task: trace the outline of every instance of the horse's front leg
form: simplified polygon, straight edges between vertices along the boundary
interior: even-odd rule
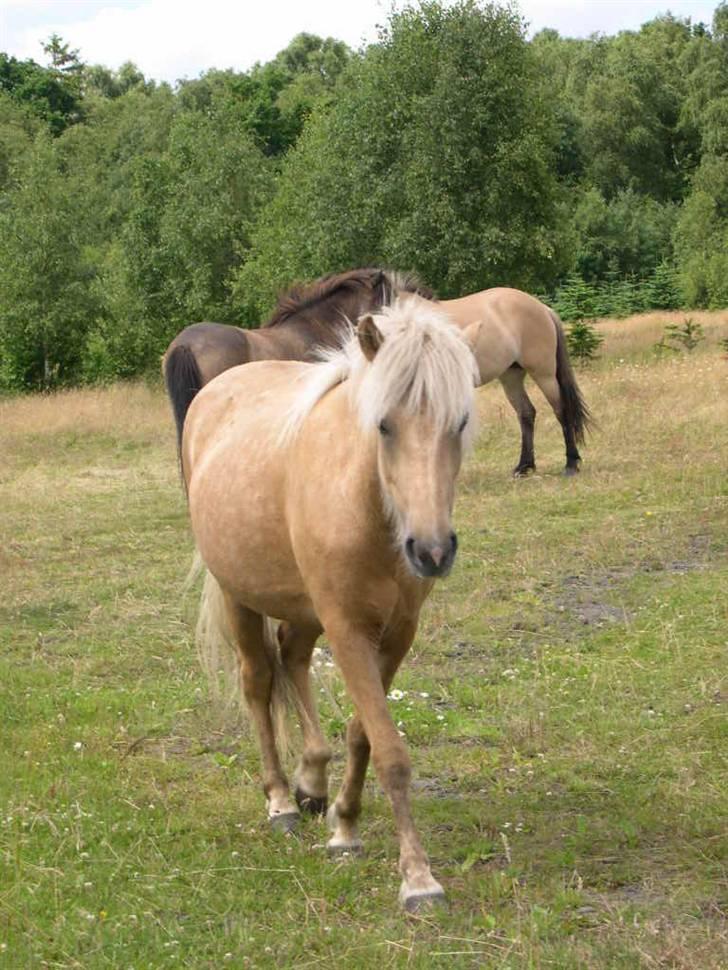
[[[378,645],[360,630],[345,622],[325,624],[332,649],[357,712],[349,731],[350,760],[344,785],[334,807],[337,816],[341,805],[342,834],[351,835],[351,816],[347,819],[347,809],[354,808],[354,823],[358,814],[369,746],[375,770],[381,785],[391,802],[400,845],[400,870],[403,878],[399,899],[408,911],[414,911],[424,903],[444,898],[444,891],[432,875],[429,863],[414,824],[410,803],[411,764],[407,750],[392,720],[386,701],[386,690],[401,660],[411,645],[416,626],[413,622],[402,623]]]
[[[358,830],[358,821],[361,811],[363,788],[371,751],[369,741],[360,718],[354,714],[347,726],[347,759],[345,773],[341,788],[328,816],[328,821],[333,833],[327,845],[332,854],[361,851],[362,845]],[[380,673],[385,694],[388,690],[400,664],[410,647],[416,627],[414,623],[406,623],[387,632],[384,636],[375,657]]]

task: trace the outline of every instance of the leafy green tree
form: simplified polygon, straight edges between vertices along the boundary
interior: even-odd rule
[[[196,112],[182,112],[173,122],[166,151],[159,158],[143,157],[136,162],[128,214],[118,239],[107,251],[101,282],[109,310],[93,337],[88,371],[128,375],[157,364],[158,358],[174,334],[191,322],[205,318],[234,323],[236,318],[229,296],[229,277],[244,259],[249,246],[250,226],[270,189],[272,170],[233,111],[226,114],[209,116]]]
[[[31,148],[40,123],[29,107],[16,101],[7,94],[0,93],[0,193],[7,187],[10,180],[13,164],[18,162]]]
[[[586,81],[580,106],[582,149],[586,164],[585,177],[609,199],[620,191],[630,189],[663,201],[680,198],[696,146],[692,133],[678,125],[683,81],[674,68],[692,39],[689,25],[668,15],[646,24],[639,33],[625,32],[607,41],[595,41],[602,46],[600,68]]]
[[[146,80],[143,73],[130,61],[126,61],[117,71],[113,71],[101,65],[95,65],[87,66],[83,72],[83,85],[86,98],[96,96],[111,99],[118,98],[132,90],[142,90],[148,93],[154,90],[156,86],[155,82]]]
[[[688,307],[719,307],[728,305],[728,155],[717,156],[705,155],[692,181],[692,190],[681,210],[674,234],[674,244],[684,301]]]
[[[91,286],[93,272],[85,253],[85,201],[70,178],[60,170],[55,146],[46,134],[39,134],[20,171],[14,174],[13,187],[6,194],[0,212],[0,385],[7,388],[48,387],[78,379],[86,336],[101,308]]]
[[[108,242],[117,237],[132,204],[132,186],[138,161],[143,158],[160,159],[167,150],[171,128],[179,109],[172,91],[168,85],[133,85],[126,93],[111,99],[94,96],[87,103],[84,123],[70,128],[59,137],[59,150],[64,163],[84,185],[84,190],[96,219],[94,238]]]
[[[214,70],[175,88],[147,80],[131,62],[116,70],[88,65],[57,35],[45,43],[46,66],[0,54],[0,383],[14,387],[133,374],[153,363],[174,331],[197,318],[257,323],[282,285],[346,266],[376,262],[415,269],[445,297],[501,283],[549,293],[567,319],[687,304],[713,306],[728,303],[728,1],[718,4],[711,28],[665,15],[614,37],[567,39],[547,29],[528,42],[515,10],[472,0],[428,1],[393,14],[378,43],[357,55],[335,39],[301,33],[271,61],[244,72]]]
[[[609,203],[595,187],[584,192],[573,210],[573,224],[575,232],[575,271],[585,280],[605,280],[612,276],[648,277],[660,263],[672,257],[672,236],[678,209],[674,203],[660,203],[651,198],[629,190],[621,191]]]
[[[348,47],[341,41],[304,33],[298,35],[271,62],[256,65],[247,73],[213,70],[196,80],[183,82],[180,87],[180,100],[183,108],[207,111],[235,106],[243,126],[267,156],[281,156],[296,142],[307,118],[317,104],[330,96],[351,55]]]
[[[276,196],[264,213],[253,237],[254,256],[242,268],[236,292],[245,317],[258,320],[279,287],[298,277],[308,277],[344,266],[382,262],[416,269],[445,296],[502,282],[533,288],[553,279],[559,271],[559,246],[553,234],[556,220],[556,181],[552,164],[556,134],[539,67],[525,40],[521,20],[511,11],[464,0],[450,7],[428,2],[393,15],[379,42],[342,75],[330,110],[315,110],[299,141],[285,161]]]
[[[45,122],[52,134],[57,135],[80,118],[80,92],[75,75],[68,77],[63,71],[45,68],[30,60],[21,61],[0,51],[0,93],[4,93],[21,105],[25,106],[34,114]]]
[[[580,98],[586,80],[594,71],[600,46],[589,41],[561,37],[555,29],[544,29],[534,36],[531,46],[549,83],[553,98],[558,141],[556,152],[556,171],[560,178],[571,185],[578,185],[583,180],[585,165],[581,115],[579,108]],[[580,93],[578,99],[574,93],[575,89]]]
[[[720,155],[728,153],[728,39],[725,32],[728,21],[728,4],[722,2],[715,11],[712,35],[707,31],[695,35],[690,45],[683,53],[678,63],[678,68],[685,84],[685,91],[680,110],[680,128],[692,132],[700,144],[695,153],[696,159],[702,154]]]

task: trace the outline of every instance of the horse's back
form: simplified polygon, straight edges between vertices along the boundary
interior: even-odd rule
[[[177,347],[184,347],[193,354],[205,385],[214,378],[228,369],[246,362],[250,359],[246,332],[240,328],[230,325],[211,322],[200,322],[188,326],[178,334],[170,344],[165,354],[166,360]]]
[[[247,449],[253,441],[268,442],[267,452],[275,451],[273,444],[282,428],[288,401],[295,399],[297,378],[309,365],[292,361],[265,360],[231,367],[202,389],[191,405],[185,425],[183,441],[183,460],[188,475],[193,474],[202,457],[213,447],[234,448],[244,442]]]
[[[515,363],[531,372],[554,368],[557,338],[556,328],[549,308],[538,299],[520,290],[504,287],[498,287],[485,290],[454,300],[442,301],[441,305],[456,325],[463,329],[476,322],[480,323],[475,349],[483,383],[498,377]]]

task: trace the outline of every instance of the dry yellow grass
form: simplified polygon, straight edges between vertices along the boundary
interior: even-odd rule
[[[160,390],[138,382],[102,387],[71,389],[43,395],[32,395],[0,399],[0,446],[5,436],[70,432],[123,434],[127,430],[133,433],[156,432],[168,422],[169,407]]]
[[[688,318],[703,327],[706,343],[713,346],[723,339],[728,339],[728,309],[719,311],[657,311],[641,314],[618,320],[605,318],[596,321],[596,328],[605,339],[601,354],[607,357],[624,357],[640,352],[651,350],[664,334],[666,325],[673,324],[681,326]]]

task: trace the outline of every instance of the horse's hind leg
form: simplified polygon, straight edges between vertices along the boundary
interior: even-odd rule
[[[270,644],[266,642],[263,617],[235,603],[226,595],[225,600],[238,658],[243,694],[259,740],[263,770],[263,788],[267,799],[269,820],[274,827],[288,832],[295,824],[299,817],[298,811],[290,799],[288,783],[282,769],[276,745],[271,709],[275,674],[275,661]]]
[[[358,820],[361,812],[363,787],[370,756],[370,745],[360,718],[355,715],[349,721],[347,727],[347,748],[348,752],[345,773],[341,788],[327,818],[332,834],[327,846],[330,853],[337,854],[360,851],[362,845],[358,830]]]
[[[311,690],[309,670],[312,652],[321,629],[299,629],[287,624],[281,624],[278,635],[280,643],[281,658],[284,669],[297,694],[303,741],[303,751],[295,778],[295,798],[301,810],[316,814],[326,813],[328,794],[327,766],[332,753],[321,729],[315,700]]]
[[[534,448],[534,430],[536,410],[524,387],[525,371],[519,364],[514,364],[499,378],[508,399],[518,416],[521,430],[521,453],[518,463],[513,472],[514,476],[518,477],[525,476],[535,469]]]
[[[531,375],[547,399],[560,423],[563,431],[566,453],[566,465],[564,471],[567,476],[578,473],[581,462],[581,457],[577,447],[574,429],[565,417],[560,390],[555,374],[540,374],[535,372]]]

